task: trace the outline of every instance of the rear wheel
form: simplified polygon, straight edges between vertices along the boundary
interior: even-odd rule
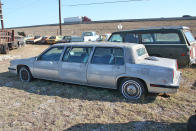
[[[21,81],[24,82],[28,82],[32,81],[33,78],[31,73],[29,69],[26,67],[24,66],[20,68],[19,71],[19,76]]]
[[[123,80],[122,81],[119,88],[120,90],[120,91],[125,98],[131,100],[139,100],[144,99],[146,92],[145,85],[140,80],[133,78],[127,78]]]

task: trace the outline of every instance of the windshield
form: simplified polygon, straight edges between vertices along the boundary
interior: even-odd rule
[[[184,32],[186,37],[190,44],[191,43],[195,41],[195,39],[190,31],[186,31]]]
[[[84,31],[83,36],[93,36],[93,33],[91,32],[85,32]]]

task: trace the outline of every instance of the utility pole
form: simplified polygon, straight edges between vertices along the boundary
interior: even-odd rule
[[[2,9],[2,7],[3,3],[2,5],[1,0],[0,1],[0,16],[2,31],[4,29],[3,16]]]
[[[61,0],[59,0],[59,25],[60,31],[60,35],[62,35],[62,31],[61,18]]]

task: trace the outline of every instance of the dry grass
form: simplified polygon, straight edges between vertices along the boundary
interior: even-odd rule
[[[7,59],[0,61],[0,130],[36,130],[34,131],[42,130],[56,130],[75,131],[79,130],[90,131],[112,131],[143,130],[186,130],[186,122],[190,115],[193,114],[196,107],[196,67],[181,69],[183,73],[183,78],[180,90],[177,94],[173,94],[168,99],[160,96],[150,95],[143,101],[139,102],[127,101],[122,97],[118,91],[105,89],[101,89],[76,85],[66,84],[36,79],[30,83],[24,83],[20,82],[17,76],[8,73],[9,60]],[[27,45],[26,47],[11,51],[9,55],[23,58],[37,55],[49,46],[41,45]]]

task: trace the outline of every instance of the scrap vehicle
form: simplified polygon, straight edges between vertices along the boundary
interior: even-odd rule
[[[89,32],[84,32],[83,31],[82,36],[85,42],[87,41],[91,41],[96,42],[94,41],[99,41],[100,37],[100,35],[97,35],[95,31],[87,31]]]
[[[76,43],[72,43],[58,44],[52,45],[42,53],[39,56],[25,59],[19,59],[10,61],[10,67],[8,68],[11,73],[18,74],[21,81],[26,82],[30,82],[34,78],[38,78],[43,79],[83,85],[99,87],[113,89],[119,89],[123,96],[128,99],[134,100],[143,99],[146,93],[176,93],[179,88],[181,74],[178,68],[177,61],[173,59],[162,58],[158,57],[150,57],[147,52],[145,46],[141,44],[132,44],[128,43],[124,44],[118,43],[90,42],[80,42]]]
[[[59,40],[58,43],[70,43],[71,41],[72,36],[63,36],[62,40]]]
[[[123,31],[113,32],[108,41],[113,42],[122,42],[144,44],[150,56],[156,56],[160,57],[177,59],[179,65],[181,66],[185,66],[193,64],[196,64],[196,41],[192,34],[190,29],[189,27],[181,26],[166,26],[162,27],[155,27],[138,29],[134,30]]]
[[[63,36],[51,36],[46,40],[47,44],[55,44],[62,40],[63,38]]]
[[[16,41],[15,38],[14,30],[0,30],[0,53],[2,54],[6,54],[8,53],[10,49],[18,48],[19,47],[17,39]]]
[[[40,36],[33,36],[35,37],[30,37],[30,38],[26,40],[26,44],[34,44],[42,39],[42,37]]]

